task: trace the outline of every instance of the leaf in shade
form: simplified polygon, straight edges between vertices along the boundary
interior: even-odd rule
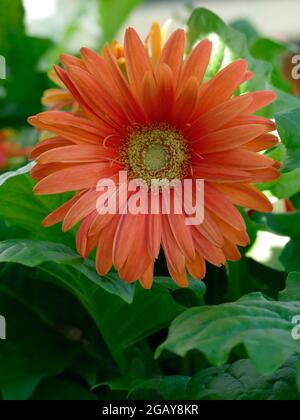
[[[156,355],[159,356],[164,349],[171,351],[181,356],[185,356],[188,351],[196,349],[204,353],[211,364],[220,366],[227,361],[231,351],[238,345],[243,344],[253,364],[259,373],[265,374],[273,372],[281,366],[292,353],[300,352],[300,343],[293,339],[291,334],[292,328],[291,318],[300,313],[300,302],[279,302],[267,300],[261,293],[253,293],[243,297],[236,302],[223,304],[216,306],[208,306],[188,309],[172,322],[167,340],[159,346]]]

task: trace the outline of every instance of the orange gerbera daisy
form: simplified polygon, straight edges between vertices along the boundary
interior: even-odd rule
[[[235,206],[239,205],[261,211],[272,211],[272,206],[268,200],[252,183],[271,181],[278,177],[277,164],[270,158],[257,153],[277,145],[277,139],[271,132],[275,129],[273,121],[252,114],[275,99],[275,93],[268,91],[252,92],[234,97],[238,86],[251,77],[246,60],[239,60],[227,66],[208,82],[202,82],[210,59],[212,45],[209,40],[201,40],[185,58],[185,31],[180,29],[174,32],[162,48],[160,39],[151,46],[156,51],[155,60],[133,28],[126,30],[124,47],[125,71],[121,70],[111,46],[105,46],[102,56],[86,48],[81,49],[81,60],[62,56],[63,68],[55,67],[56,73],[84,112],[82,116],[60,111],[48,111],[29,118],[30,123],[36,127],[53,133],[53,137],[45,140],[36,146],[32,156],[37,162],[32,171],[33,178],[39,181],[35,188],[35,194],[53,194],[76,190],[74,197],[47,217],[43,222],[46,227],[62,221],[64,232],[82,221],[77,234],[77,250],[85,258],[97,247],[96,265],[99,275],[105,275],[114,265],[125,282],[139,281],[146,289],[152,286],[154,265],[162,246],[170,274],[176,283],[182,286],[188,286],[187,271],[198,280],[205,276],[206,260],[219,267],[229,260],[237,260],[241,257],[237,245],[246,246],[249,241],[244,220]],[[147,184],[152,179],[204,179],[205,186],[204,219],[203,224],[186,226],[184,214],[163,214],[160,207],[159,214],[103,214],[95,209],[100,194],[96,187],[100,179],[108,178],[117,181],[119,170],[126,170],[130,178],[142,178]],[[127,191],[127,199],[131,200],[135,193]],[[123,186],[118,184],[117,195]]]

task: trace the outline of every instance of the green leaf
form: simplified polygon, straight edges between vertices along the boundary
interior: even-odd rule
[[[299,193],[300,189],[300,167],[289,172],[282,172],[277,180],[272,182],[263,184],[259,184],[260,189],[265,190],[269,190],[275,196],[280,199],[290,198],[294,195]]]
[[[78,384],[55,378],[48,378],[50,379],[43,380],[38,387],[30,400],[36,400],[69,401],[97,400],[96,396]]]
[[[70,264],[80,261],[81,257],[74,251],[62,244],[53,243],[51,242],[35,241],[23,239],[16,239],[14,240],[8,240],[0,242],[0,262],[12,262],[25,265],[29,267],[35,267],[46,262],[51,262]]]
[[[171,351],[181,356],[185,356],[188,351],[196,349],[204,353],[210,363],[220,366],[227,361],[231,351],[238,345],[243,344],[253,364],[259,373],[265,374],[271,373],[280,367],[287,359],[291,355],[296,352],[300,352],[300,343],[293,339],[291,335],[292,327],[291,321],[292,317],[300,313],[300,302],[278,302],[266,300],[261,293],[254,293],[245,296],[233,303],[227,303],[216,306],[210,306],[188,309],[172,322],[167,340],[158,348],[156,355],[159,356],[163,349]]]
[[[252,218],[255,222],[261,225],[266,227],[269,231],[279,235],[281,235],[299,239],[300,237],[300,226],[299,222],[300,218],[300,210],[290,213],[261,213],[257,212],[253,213]]]
[[[265,89],[267,81],[271,71],[271,66],[267,63],[254,59],[250,54],[248,49],[246,36],[242,33],[227,25],[216,15],[210,11],[204,8],[199,8],[194,10],[188,22],[188,31],[187,35],[188,41],[188,51],[201,39],[206,38],[212,39],[213,45],[213,50],[210,64],[207,73],[207,77],[212,77],[222,68],[234,61],[240,58],[246,58],[249,62],[249,67],[255,74],[253,79],[243,85],[243,91],[248,90],[252,90]]]
[[[172,278],[162,276],[158,277],[153,278],[155,283],[170,290],[178,293],[178,297],[182,297],[183,294],[185,294],[188,302],[190,299],[191,305],[188,306],[195,306],[195,305],[199,306],[204,304],[204,297],[206,290],[206,286],[204,282],[200,280],[194,280],[189,275],[189,285],[188,289],[181,288],[176,284]],[[173,294],[176,296],[176,293]]]
[[[140,0],[122,0],[122,3],[118,0],[99,0],[100,23],[102,31],[102,35],[101,37],[102,41],[101,43],[113,41],[114,37],[116,36],[122,25],[125,21],[134,8],[142,1]]]
[[[196,400],[299,400],[299,395],[295,379],[296,375],[297,357],[291,357],[280,369],[273,374],[261,376],[256,371],[249,360],[239,360],[231,365],[227,365],[217,368],[212,367],[201,371],[192,378],[187,387],[187,395],[189,399]]]
[[[70,245],[74,245],[74,238],[71,233],[62,233],[60,225],[58,225],[48,228],[42,227],[41,222],[46,216],[70,198],[69,194],[45,196],[35,196],[32,191],[34,183],[28,174],[32,167],[32,163],[15,171],[4,173],[0,178],[0,217],[4,220],[7,225],[12,225],[27,230],[29,238],[36,238],[50,241],[61,242]]]
[[[23,400],[29,398],[42,378],[47,376],[60,374],[66,367],[70,365],[78,353],[78,347],[68,342],[64,337],[48,328],[40,321],[27,309],[6,295],[0,293],[0,300],[1,314],[6,317],[7,339],[0,341],[0,388],[3,398],[7,400]]]
[[[129,394],[129,398],[138,399],[152,399],[175,400],[179,395],[181,400],[299,400],[299,395],[296,384],[297,356],[292,356],[287,362],[274,373],[270,375],[259,375],[249,360],[245,359],[239,360],[232,364],[225,365],[221,367],[212,367],[201,370],[192,377],[175,375],[171,376],[162,376],[141,382],[133,387]]]
[[[295,271],[300,271],[299,253],[300,251],[300,242],[299,240],[295,240],[291,239],[285,247],[280,257],[280,260],[288,272]]]
[[[102,279],[96,272],[94,263],[89,260],[83,261],[76,252],[64,245],[55,243],[42,241],[21,239],[14,239],[0,242],[0,262],[12,262],[24,265],[30,267],[36,267],[50,262],[53,264],[71,265],[73,270],[83,277],[82,278],[93,283],[93,287],[100,287],[110,293],[115,294],[125,300],[126,302],[131,303],[133,299],[133,287],[120,280],[117,275],[109,274]]]
[[[300,106],[294,109],[289,111],[284,111],[276,114],[275,118],[278,132],[282,141],[286,147],[286,157],[284,162],[283,171],[286,172],[291,171],[295,169],[299,169],[300,167]],[[298,192],[300,189],[300,180],[298,175]]]
[[[282,61],[283,55],[289,52],[288,46],[284,44],[274,40],[266,38],[257,38],[255,42],[251,46],[250,52],[255,58],[266,61],[272,64],[271,83],[278,88],[289,93],[293,92],[292,91],[290,84],[284,80],[282,72]]]
[[[179,398],[182,400],[187,399],[185,398],[187,386],[190,381],[190,376],[175,376],[165,376],[148,380],[137,385],[131,390],[128,396],[129,399],[136,399],[177,400]]]
[[[286,287],[283,291],[279,293],[279,297],[280,301],[289,302],[289,301],[298,300],[300,301],[300,272],[290,272],[288,276],[286,282]]]
[[[245,34],[246,36],[248,45],[250,46],[259,38],[259,34],[257,30],[250,21],[243,19],[240,19],[236,20],[231,23],[231,27],[240,32]]]
[[[34,162],[31,162],[27,164],[27,165],[17,169],[18,170],[6,172],[0,175],[0,188],[8,179],[13,178],[20,175],[27,174],[29,173],[34,166]]]

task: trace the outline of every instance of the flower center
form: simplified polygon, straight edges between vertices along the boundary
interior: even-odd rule
[[[177,179],[181,179],[186,176],[188,171],[190,158],[188,151],[188,144],[182,133],[177,129],[165,124],[159,124],[155,125],[149,125],[140,127],[129,132],[129,134],[120,152],[120,157],[131,179],[142,179],[150,186],[152,180],[161,180],[165,179],[171,181]]]
[[[144,152],[144,163],[147,168],[151,170],[157,170],[161,169],[165,167],[167,163],[167,151],[162,144],[151,144]]]

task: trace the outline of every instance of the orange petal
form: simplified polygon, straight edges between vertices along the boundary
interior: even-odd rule
[[[247,94],[252,97],[253,101],[252,102],[247,109],[242,112],[246,115],[249,115],[254,113],[264,107],[268,105],[276,99],[277,95],[272,91],[258,91],[254,92],[251,92]]]
[[[230,64],[218,73],[214,78],[207,82],[207,86],[200,95],[200,105],[198,111],[199,114],[206,112],[229,99],[234,93],[238,87],[242,82],[245,74],[247,70],[247,60],[239,60]]]
[[[134,29],[132,28],[126,29],[124,48],[126,66],[128,77],[130,83],[135,89],[138,95],[140,93],[143,80],[144,76],[148,71],[152,71],[152,66],[147,52],[145,46]]]
[[[226,258],[226,260],[233,261],[239,261],[241,257],[241,255],[236,245],[227,240],[226,240],[223,247],[222,248],[224,254]]]
[[[160,58],[158,62],[158,68],[163,64],[167,64],[171,68],[175,81],[179,74],[182,65],[185,48],[185,31],[182,29],[178,29],[172,34],[166,43],[164,47]]]
[[[100,234],[97,248],[96,259],[96,269],[100,276],[104,276],[111,269],[112,265],[112,250],[115,233],[116,229],[119,219],[120,215],[116,215],[107,226],[103,230]]]
[[[122,131],[124,125],[128,124],[128,120],[122,111],[119,105],[114,99],[101,85],[94,76],[83,70],[77,67],[71,66],[67,68],[68,74],[80,93],[88,104],[94,111],[100,119],[104,121],[118,131]]]
[[[191,262],[187,261],[186,265],[189,272],[192,277],[196,280],[200,280],[204,278],[206,273],[206,265],[205,260],[201,255],[197,254],[193,262]]]
[[[88,235],[89,229],[92,222],[95,218],[97,216],[97,212],[95,211],[85,218],[83,222],[81,224],[77,232],[76,239],[76,248],[78,252],[83,258],[87,258],[94,248],[96,248],[98,241],[98,237],[96,236],[92,237]]]
[[[266,132],[266,126],[257,124],[256,125],[243,125],[235,127],[223,129],[212,133],[205,136],[193,143],[193,149],[198,153],[205,154],[218,152],[233,149],[244,144],[249,142],[255,138]]]
[[[232,170],[237,169],[247,171],[255,169],[266,168],[273,166],[274,160],[266,156],[255,153],[251,151],[240,149],[235,149],[224,152],[214,153],[209,154],[204,156],[203,162],[211,166],[212,170],[213,170],[215,164],[219,165],[223,164],[224,168],[232,168]],[[199,165],[201,168],[201,160]]]
[[[186,128],[184,132],[191,140],[195,140],[201,136],[199,135],[205,135],[211,132],[219,129],[239,115],[247,108],[252,101],[252,99],[246,95],[242,95],[231,99],[225,102],[220,104],[209,111],[201,115],[196,121],[192,123],[190,127]]]
[[[38,157],[37,162],[41,164],[52,163],[56,162],[67,163],[78,163],[101,162],[110,161],[116,158],[116,151],[113,149],[104,148],[106,147],[99,145],[70,145],[72,146],[57,147],[42,154]]]
[[[35,194],[41,195],[44,194],[54,194],[71,191],[76,191],[82,189],[95,187],[100,179],[110,176],[118,170],[116,167],[111,167],[110,165],[99,163],[93,163],[91,164],[78,165],[65,168],[51,174],[39,182],[34,189]]]
[[[197,252],[199,255],[203,255],[206,260],[212,264],[218,266],[220,266],[224,264],[226,260],[224,255],[221,249],[213,244],[202,235],[201,234],[197,229],[193,227],[192,230],[193,239],[195,244],[195,248]]]
[[[97,212],[96,207],[97,209],[97,199],[101,196],[101,192],[93,190],[86,192],[83,196],[79,198],[76,202],[70,209],[64,218],[62,229],[65,232],[69,230],[76,225],[79,221],[83,219],[93,212]],[[91,222],[93,222],[96,216],[95,216]]]
[[[241,184],[237,183],[235,184],[214,184],[215,188],[216,188],[228,197],[229,200],[234,204],[253,209],[258,211],[265,212],[269,212],[273,210],[273,206],[266,196],[256,188],[248,184]]]
[[[259,124],[261,125],[265,125],[267,131],[274,131],[276,127],[274,122],[269,119],[263,117],[255,116],[238,116],[238,117],[234,119],[224,127],[228,128],[243,125],[249,124],[250,125],[254,124],[255,125]]]
[[[187,82],[177,100],[176,105],[174,111],[174,119],[178,125],[180,124],[189,122],[197,106],[199,94],[198,83],[197,79],[195,77],[191,77]]]
[[[278,138],[274,135],[269,133],[267,133],[258,137],[250,142],[243,145],[242,146],[243,149],[249,150],[257,152],[270,149],[271,148],[276,146],[279,142]]]
[[[243,218],[239,212],[232,204],[224,194],[223,194],[212,185],[209,183],[205,183],[205,207],[209,209],[212,213],[217,215],[220,218],[228,223],[235,228],[239,230],[245,230],[246,226]]]
[[[148,223],[148,240],[147,242],[149,254],[153,259],[157,259],[159,255],[161,244],[162,229],[161,224],[162,223],[160,214],[155,215],[155,214],[148,216],[147,225]]]
[[[234,228],[228,223],[221,219],[215,215],[213,215],[214,219],[216,223],[219,227],[224,237],[228,239],[231,242],[235,244],[243,246],[247,246],[249,244],[250,240],[250,239],[246,231],[247,230],[238,230]]]
[[[182,70],[182,74],[180,80],[179,87],[184,86],[191,77],[195,77],[199,84],[203,79],[207,69],[209,62],[211,54],[212,48],[212,43],[207,39],[205,39],[200,42],[193,49],[187,58],[183,66]]]
[[[183,254],[180,249],[172,232],[168,219],[166,215],[162,215],[162,244],[170,272],[170,268],[174,273],[181,273],[185,272],[185,259]]]
[[[147,289],[151,289],[153,282],[153,277],[154,265],[155,264],[151,263],[147,270],[144,273],[141,277],[140,280],[140,282],[143,288]]]
[[[61,147],[72,145],[73,144],[69,141],[57,136],[58,137],[52,137],[48,139],[42,141],[35,146],[30,155],[30,159],[35,159],[40,155],[50,150],[55,149]]]

